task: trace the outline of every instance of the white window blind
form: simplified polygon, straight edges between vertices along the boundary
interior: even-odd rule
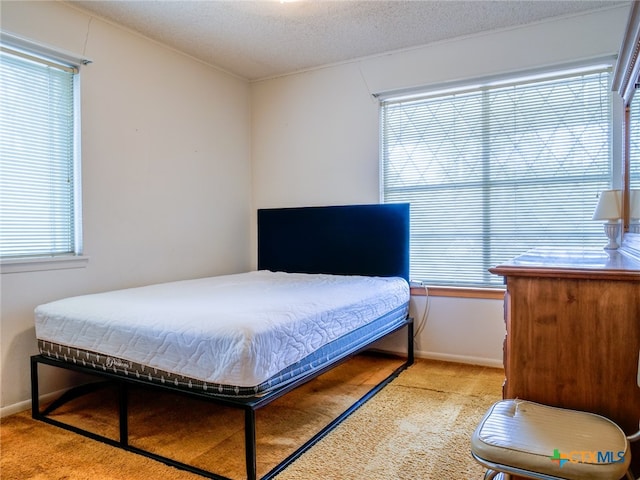
[[[3,47],[0,53],[0,150],[0,258],[12,258],[38,256],[52,256],[79,253],[79,232],[76,223],[76,206],[74,92],[76,70],[72,67]]]
[[[484,287],[502,287],[502,279],[487,270],[536,246],[603,246],[606,242],[601,223],[591,220],[599,192],[610,187],[612,174],[610,69],[602,66],[594,70],[559,74],[552,77],[525,80],[420,97],[381,100],[381,149],[383,202],[411,202],[411,278],[435,285]]]
[[[631,189],[640,189],[640,94],[638,97],[634,96],[631,102],[630,111],[629,142],[630,170],[629,168],[630,186]]]

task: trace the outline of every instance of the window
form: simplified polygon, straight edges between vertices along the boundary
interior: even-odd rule
[[[491,274],[488,269],[532,248],[547,246],[603,246],[606,242],[601,223],[591,220],[599,191],[611,188],[612,174],[611,132],[612,108],[609,65],[558,73],[544,77],[511,79],[489,85],[381,100],[382,202],[411,202],[411,278],[433,285],[480,287],[502,287],[502,278]]]
[[[640,189],[640,98],[635,98],[635,96],[630,105],[629,148],[629,154],[630,158],[629,167],[629,171],[630,189]]]
[[[28,257],[54,257],[81,253],[78,146],[76,117],[78,71],[75,65],[3,44],[0,53],[0,80],[2,87],[0,98],[0,147],[2,154],[0,158],[0,256],[3,261]]]
[[[629,122],[628,143],[629,147],[628,158],[628,173],[629,205],[630,209],[626,219],[628,222],[628,232],[637,234],[640,233],[640,223],[637,221],[640,216],[640,122],[640,99],[634,95],[629,106]]]

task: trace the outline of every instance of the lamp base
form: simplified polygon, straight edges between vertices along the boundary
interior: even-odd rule
[[[617,220],[611,220],[604,224],[604,230],[609,242],[603,249],[609,250],[613,250],[618,249],[620,245],[618,244],[617,240],[619,236],[620,230],[620,222]]]

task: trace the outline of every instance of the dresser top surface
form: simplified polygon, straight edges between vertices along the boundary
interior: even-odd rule
[[[598,276],[619,277],[619,279],[627,279],[640,280],[640,258],[628,253],[624,249],[614,250],[579,248],[567,249],[548,247],[533,249],[505,263],[490,269],[492,273],[500,275],[529,275],[533,274],[545,276]]]

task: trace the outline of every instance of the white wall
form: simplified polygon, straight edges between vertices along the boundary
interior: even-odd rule
[[[2,30],[90,58],[94,62],[82,69],[82,175],[85,253],[90,259],[85,269],[1,274],[1,407],[13,406],[29,398],[29,356],[37,352],[32,311],[38,304],[68,296],[185,278],[249,270],[251,189],[250,152],[250,102],[249,83],[58,2],[1,2]],[[59,386],[63,380],[59,374],[55,381],[43,387],[44,393]]]
[[[258,82],[252,84],[252,145],[254,206],[258,208],[351,203],[374,203],[379,201],[379,134],[378,105],[372,94],[420,86],[433,85],[563,64],[617,53],[628,14],[628,6],[473,36]],[[430,312],[426,327],[417,340],[417,354],[422,356],[492,365],[502,365],[502,342],[504,334],[502,301],[432,297],[430,301]],[[418,319],[425,305],[424,296],[412,299],[412,313]]]

